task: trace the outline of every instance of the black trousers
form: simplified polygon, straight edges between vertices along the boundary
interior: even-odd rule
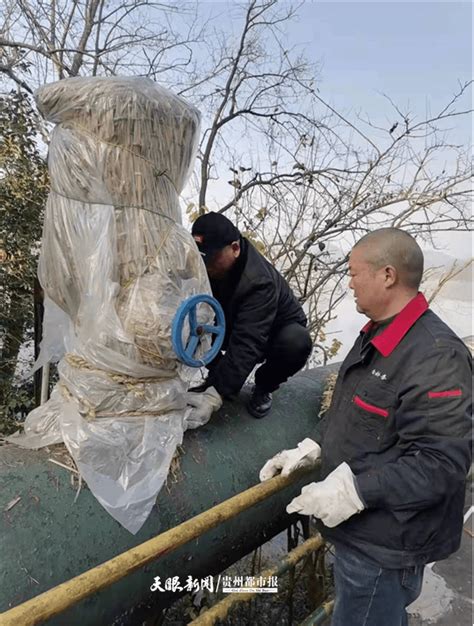
[[[290,377],[304,367],[312,348],[312,341],[308,329],[298,323],[293,323],[282,328],[271,338],[265,356],[265,361],[257,370],[255,374],[255,382],[258,387],[267,392],[273,392]]]
[[[255,372],[255,382],[263,391],[270,392],[275,390],[291,376],[303,368],[312,350],[312,341],[308,330],[303,326],[297,323],[293,323],[281,328],[270,338],[265,355],[261,361],[263,363]],[[218,366],[223,355],[222,351],[207,367],[209,374],[208,378],[201,384],[190,389],[190,391],[203,391],[212,384],[212,373]]]

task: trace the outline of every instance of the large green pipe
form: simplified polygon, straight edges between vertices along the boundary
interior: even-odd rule
[[[208,425],[197,430],[186,433],[177,481],[162,490],[150,517],[137,535],[131,535],[106,513],[88,490],[83,489],[74,504],[75,490],[71,487],[69,472],[47,461],[50,453],[46,451],[28,451],[9,444],[0,448],[0,509],[2,516],[0,531],[0,613],[129,549],[252,486],[258,481],[258,470],[268,458],[284,447],[292,447],[306,436],[318,437],[318,415],[324,383],[330,369],[320,368],[297,375],[276,394],[272,414],[258,421],[248,415],[243,405],[245,393],[235,403],[227,403]],[[155,576],[168,577],[179,576],[182,582],[190,575],[198,578],[221,571],[284,528],[288,523],[285,506],[304,484],[318,477],[315,472],[170,554],[148,565],[47,622],[48,625],[106,625],[120,617],[116,623],[121,625],[141,623],[151,611],[169,604],[176,596],[149,591]],[[19,497],[18,503],[7,511],[8,504]]]

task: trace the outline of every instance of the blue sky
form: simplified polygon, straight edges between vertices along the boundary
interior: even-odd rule
[[[290,41],[299,42],[310,57],[321,62],[321,93],[337,105],[353,110],[362,109],[382,121],[386,118],[390,122],[390,107],[380,93],[385,92],[400,105],[420,113],[436,111],[457,88],[457,81],[468,81],[472,74],[472,7],[470,2],[335,2],[331,3],[307,2],[299,11],[300,18],[288,31]],[[467,118],[457,123],[465,139],[465,133],[471,133],[471,125]],[[470,99],[464,101],[467,106]]]
[[[320,65],[319,84],[321,96],[346,111],[363,111],[381,122],[391,123],[390,106],[381,94],[386,92],[403,110],[407,109],[420,115],[437,111],[458,88],[458,81],[465,82],[472,78],[472,6],[470,2],[337,2],[323,2],[306,0],[298,10],[298,17],[285,28],[288,46],[297,46],[311,60]],[[242,21],[237,20],[237,2],[224,2],[199,3],[202,8],[206,7],[221,25],[237,36]],[[458,137],[464,139],[472,133],[470,120],[466,117],[456,123]],[[464,104],[470,105],[470,97],[465,97]]]
[[[440,110],[458,89],[458,81],[465,82],[472,78],[472,63],[473,27],[471,2],[391,2],[379,0],[374,2],[340,1],[323,2],[308,0],[302,2],[293,21],[283,25],[288,47],[295,47],[320,67],[317,83],[321,96],[340,111],[367,114],[371,120],[389,128],[394,120],[393,108],[382,94],[390,96],[403,112],[409,111],[419,119]],[[229,0],[225,2],[198,2],[200,18],[209,13],[219,27],[223,27],[236,38],[240,35],[244,3]],[[467,116],[458,118],[448,127],[454,130],[453,139],[460,143],[470,142],[472,134],[471,120]],[[471,107],[472,90],[462,100],[464,110]],[[282,6],[287,0],[280,0]],[[290,4],[297,6],[297,1]]]
[[[394,120],[391,105],[380,93],[388,94],[402,110],[408,109],[419,118],[438,112],[458,89],[458,81],[465,82],[472,78],[472,4],[468,2],[307,2],[298,11],[299,17],[286,31],[288,46],[297,46],[311,60],[320,66],[318,86],[322,97],[340,111],[366,113],[381,126],[389,128]],[[472,284],[472,270],[467,270],[455,285],[462,298],[455,300],[440,296],[433,306],[461,336],[472,334],[471,312]],[[344,345],[336,360],[343,357],[364,320],[355,311],[353,300],[349,297],[342,304],[338,319],[331,323],[327,330],[335,333]],[[454,258],[469,258],[472,254],[472,237],[470,233],[447,233],[436,237],[437,249]],[[470,116],[456,117],[449,125],[454,141],[464,144],[472,143],[472,129]],[[237,34],[238,24],[234,19],[233,2],[208,5],[220,23],[225,23],[230,32]],[[431,253],[429,264],[450,266],[451,260],[439,253]],[[471,92],[464,97],[461,109],[472,108]]]
[[[287,32],[291,41],[298,40],[310,56],[321,63],[320,94],[338,107],[354,111],[361,109],[384,125],[384,121],[391,124],[390,106],[379,92],[387,93],[402,109],[408,107],[412,112],[421,115],[439,110],[456,90],[458,80],[464,82],[472,78],[472,5],[468,2],[418,2],[339,2],[325,3],[307,2],[300,10],[300,20]],[[465,281],[458,284],[467,302],[439,297],[434,307],[453,327],[461,336],[472,334],[470,299],[472,292],[468,271],[463,274]],[[361,325],[361,317],[354,312],[353,300],[349,297],[343,304],[338,319],[329,326],[328,331],[339,331],[337,336],[345,345],[337,358],[345,354],[354,334]],[[472,253],[472,236],[466,232],[439,236],[437,245],[452,256],[469,257]],[[457,141],[467,143],[472,140],[471,120],[466,116],[455,120],[450,126]],[[464,97],[464,108],[471,108],[471,97]]]
[[[390,103],[382,94],[388,95],[403,111],[420,120],[441,110],[459,88],[459,82],[464,83],[472,78],[472,6],[470,2],[318,2],[307,0],[298,10],[298,17],[284,28],[288,47],[296,47],[319,67],[317,86],[321,97],[352,119],[358,113],[387,130],[397,118]],[[237,2],[207,2],[200,6],[208,9],[220,25],[224,25],[233,36],[238,36],[241,20],[237,20]],[[457,237],[451,234],[442,236],[441,247],[450,254],[465,257],[471,255],[471,234],[461,233]],[[446,127],[451,129],[450,140],[463,145],[472,143],[472,129],[470,116],[455,117]],[[463,96],[459,110],[472,108],[472,90]]]

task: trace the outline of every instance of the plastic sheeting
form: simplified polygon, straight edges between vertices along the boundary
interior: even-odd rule
[[[199,112],[183,100],[146,78],[74,78],[47,85],[36,92],[37,105],[46,119],[57,124],[52,131],[48,162],[52,187],[46,209],[38,274],[47,298],[43,340],[38,365],[64,354],[58,366],[59,380],[48,402],[28,414],[23,433],[12,436],[9,440],[25,447],[36,448],[63,441],[92,492],[107,511],[132,533],[137,532],[147,518],[168,473],[170,462],[186,427],[186,392],[191,372],[177,361],[171,345],[171,325],[178,306],[186,297],[210,291],[206,270],[191,235],[182,227],[179,198],[195,158],[199,128]],[[204,304],[198,311],[198,321],[209,324],[214,316]]]

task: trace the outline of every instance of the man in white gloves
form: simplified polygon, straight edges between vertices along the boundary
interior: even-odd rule
[[[261,470],[259,475],[260,481],[267,480],[278,474],[286,476],[297,469],[314,466],[318,461],[321,455],[321,449],[319,445],[308,437],[298,444],[297,448],[290,450],[284,450],[268,461],[266,463]]]
[[[353,474],[346,462],[342,463],[321,482],[309,484],[302,489],[301,495],[293,499],[286,509],[288,513],[299,513],[303,515],[312,515],[320,519],[326,526],[331,528],[346,520],[354,514],[362,511],[365,507],[357,491]],[[317,443],[306,437],[295,449],[284,450],[265,463],[259,474],[260,481],[265,481],[278,474],[285,476],[298,469],[305,467],[315,467],[321,457],[321,448]]]
[[[221,396],[214,387],[209,387],[200,393],[191,391],[186,394],[188,409],[185,414],[184,423],[185,429],[194,429],[207,423],[210,419],[213,413],[221,408],[223,401]]]
[[[287,507],[287,512],[316,516],[322,534],[336,549],[334,568],[336,596],[332,626],[403,626],[407,624],[406,608],[421,592],[424,564],[447,557],[458,549],[462,533],[465,480],[471,464],[470,438],[472,405],[471,373],[472,365],[471,355],[463,343],[447,325],[430,310],[424,297],[418,291],[423,271],[423,255],[416,241],[407,233],[394,227],[370,232],[354,246],[349,259],[350,281],[358,311],[369,318],[340,369],[331,404],[325,419],[326,424],[321,453],[321,481],[309,484]],[[280,453],[262,467],[261,480],[310,462],[301,449],[309,446],[306,440],[295,449]]]
[[[287,507],[287,513],[299,513],[305,515],[312,515],[318,518],[329,528],[333,528],[353,515],[362,511],[365,507],[357,491],[353,475],[349,466],[344,462],[331,472],[324,481],[307,485],[302,490],[301,495],[293,499]]]

